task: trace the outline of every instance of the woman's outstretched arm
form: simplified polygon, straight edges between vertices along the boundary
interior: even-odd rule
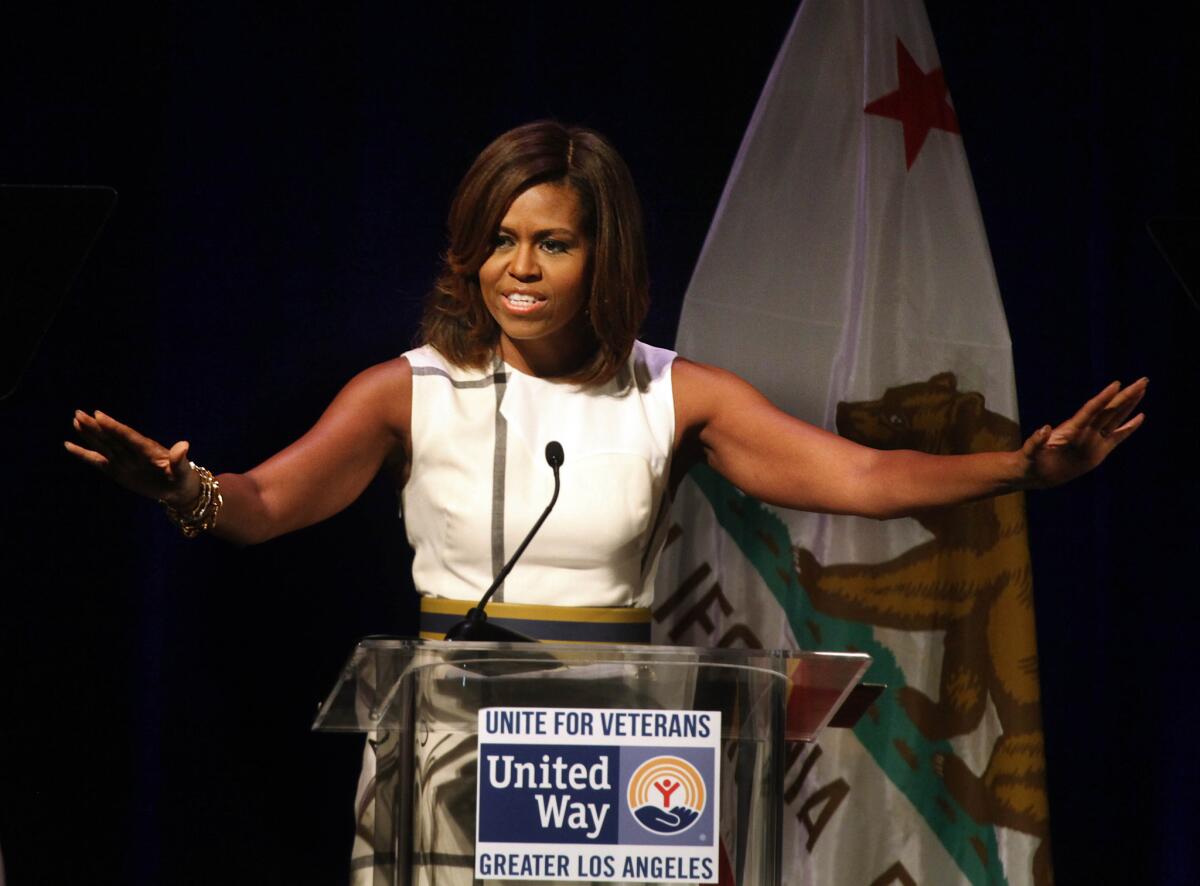
[[[1019,450],[958,455],[936,455],[906,450],[883,451],[865,447],[781,412],[747,382],[723,370],[680,359],[676,361],[673,376],[677,422],[677,445],[684,459],[702,459],[748,495],[778,506],[811,511],[857,515],[885,519],[1016,490],[1058,485],[1091,470],[1143,423],[1143,414],[1130,417],[1146,390],[1146,378],[1124,388],[1114,382],[1089,401],[1070,419],[1055,427],[1047,425],[1033,434]]]
[[[409,445],[408,431],[411,412],[411,370],[406,359],[397,358],[361,372],[342,389],[311,430],[290,446],[246,473],[224,473],[217,476],[224,502],[212,533],[240,544],[256,543],[317,522],[338,512],[358,497],[386,461],[407,470]],[[77,411],[73,423],[83,445],[66,441],[67,450],[133,492],[161,500],[178,509],[185,510],[200,495],[200,480],[188,465],[189,444],[182,440],[169,449],[99,411],[91,415]]]

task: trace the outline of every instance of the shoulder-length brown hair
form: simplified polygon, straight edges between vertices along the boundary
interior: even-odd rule
[[[473,163],[455,193],[448,217],[448,244],[441,271],[426,302],[420,330],[421,344],[431,344],[452,362],[462,366],[484,366],[493,358],[500,330],[482,300],[477,272],[493,250],[499,225],[513,201],[527,189],[542,183],[560,183],[572,187],[580,199],[584,230],[591,243],[591,279],[587,306],[596,347],[592,360],[571,377],[580,383],[601,384],[612,378],[629,355],[650,303],[641,208],[629,170],[616,150],[599,132],[549,121],[537,121],[506,132],[486,147]]]

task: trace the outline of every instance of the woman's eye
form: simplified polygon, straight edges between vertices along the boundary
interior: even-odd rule
[[[561,241],[550,239],[542,241],[541,246],[544,251],[553,254],[566,253],[568,246]]]
[[[512,245],[512,238],[506,234],[497,234],[493,240],[493,248],[498,249],[510,246]]]

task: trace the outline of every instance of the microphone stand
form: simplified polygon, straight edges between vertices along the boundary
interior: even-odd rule
[[[543,524],[556,503],[560,489],[559,469],[565,459],[561,444],[552,440],[546,446],[545,457],[554,474],[554,490],[551,500],[539,518],[510,559],[504,565],[476,607],[469,609],[464,619],[450,628],[444,639],[448,641],[531,642],[538,641],[523,634],[488,621],[485,607],[526,549]]]

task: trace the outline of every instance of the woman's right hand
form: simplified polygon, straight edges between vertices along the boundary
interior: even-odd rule
[[[189,442],[179,441],[169,449],[99,411],[91,415],[77,410],[72,423],[86,447],[69,441],[63,442],[67,451],[110,477],[121,486],[146,497],[162,500],[176,509],[185,509],[200,497],[200,479],[191,468],[188,457]]]

